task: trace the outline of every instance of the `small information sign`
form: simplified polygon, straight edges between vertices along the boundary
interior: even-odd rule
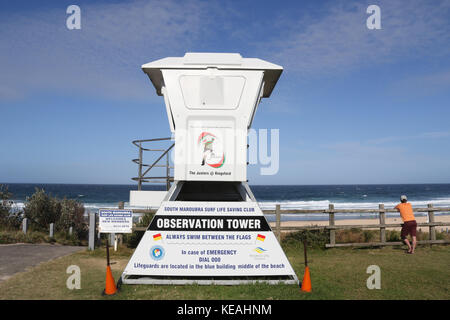
[[[99,229],[101,233],[132,233],[132,220],[133,214],[132,210],[120,209],[99,209]]]

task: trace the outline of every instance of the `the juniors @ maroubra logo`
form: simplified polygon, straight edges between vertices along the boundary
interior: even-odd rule
[[[202,159],[201,164],[202,166],[207,165],[214,168],[219,168],[223,166],[226,159],[223,142],[215,135],[211,133],[207,132],[202,132],[199,136],[197,142],[199,146],[202,153]]]

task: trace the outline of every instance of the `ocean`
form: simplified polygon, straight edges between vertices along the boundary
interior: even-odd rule
[[[380,203],[384,203],[386,208],[393,208],[399,201],[400,195],[406,194],[410,203],[415,207],[426,207],[428,203],[432,203],[435,207],[450,207],[450,184],[379,184],[375,185],[255,185],[250,187],[262,209],[274,209],[276,204],[280,204],[282,209],[326,209],[330,203],[334,204],[336,209],[376,209]],[[125,208],[130,208],[128,203],[130,190],[137,190],[137,185],[66,184],[28,184],[2,183],[9,186],[9,191],[13,194],[14,206],[17,210],[22,209],[26,202],[26,198],[32,195],[36,188],[42,188],[52,195],[61,198],[65,197],[83,202],[86,209],[95,211],[100,208],[117,207],[119,201],[125,201]],[[287,214],[282,216],[282,220],[316,220],[329,219],[326,215],[307,214],[303,215]],[[374,214],[353,213],[351,214],[336,214],[336,219],[353,219],[373,217],[378,217]],[[164,185],[144,185],[142,190],[166,190]],[[273,215],[267,215],[269,221],[274,221]],[[395,216],[395,213],[388,213],[387,216]]]

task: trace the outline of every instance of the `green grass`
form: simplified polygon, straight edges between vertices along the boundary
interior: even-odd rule
[[[105,297],[101,295],[105,282],[105,253],[103,248],[92,252],[84,251],[39,265],[31,270],[14,276],[8,280],[0,283],[0,299],[198,299],[202,300],[207,299],[332,299],[441,299],[448,300],[450,296],[450,246],[419,246],[415,255],[406,255],[403,248],[352,249],[344,248],[323,250],[319,249],[312,249],[308,251],[313,291],[309,293],[301,292],[297,285],[270,285],[264,284],[229,286],[202,286],[196,285],[174,286],[139,285],[123,285],[119,294]],[[290,241],[283,244],[286,253],[300,280],[304,272],[303,249],[302,244]],[[113,275],[117,281],[126,265],[133,249],[121,248],[118,253],[111,253]],[[369,290],[366,286],[366,280],[370,275],[366,273],[367,266],[377,264],[381,269],[381,290]],[[69,276],[66,272],[67,267],[74,264],[81,268],[81,290],[67,290],[66,281]]]

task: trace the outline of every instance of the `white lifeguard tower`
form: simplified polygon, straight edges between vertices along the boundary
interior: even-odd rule
[[[298,283],[298,279],[259,207],[247,183],[247,135],[261,99],[269,97],[282,72],[282,67],[256,58],[243,58],[238,53],[186,53],[184,57],[170,57],[145,64],[141,68],[148,75],[158,94],[164,98],[170,128],[175,141],[174,152],[174,180],[159,208],[122,275],[122,283],[181,284],[191,283],[208,284],[234,284],[259,281],[274,283]],[[139,191],[134,191],[134,197],[138,197]]]

